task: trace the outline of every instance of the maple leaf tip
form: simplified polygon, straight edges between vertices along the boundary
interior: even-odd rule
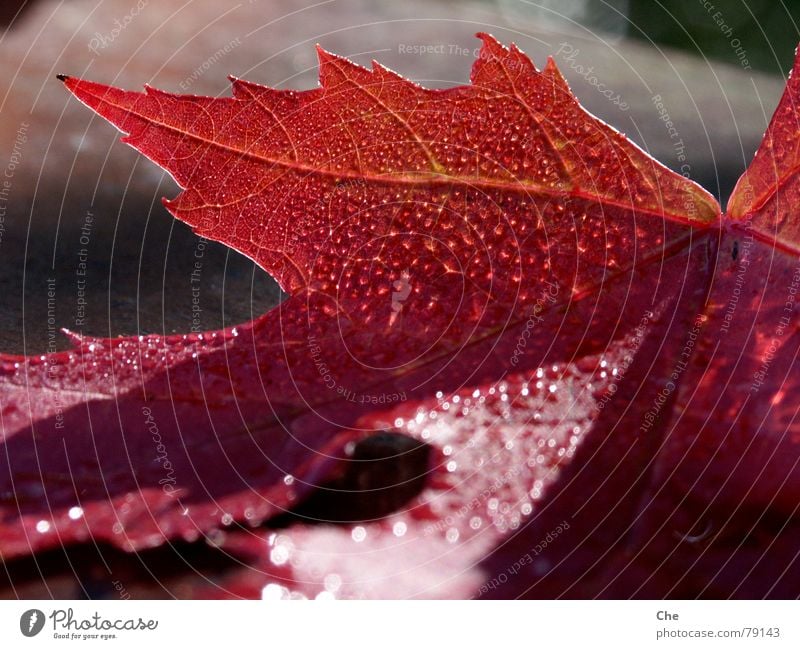
[[[373,73],[377,72],[381,72],[389,76],[394,78],[399,81],[406,83],[411,83],[402,75],[396,71],[388,67],[377,60],[372,58],[371,64]]]
[[[800,70],[800,42],[796,47],[794,51],[794,61],[793,65],[788,74],[787,79],[792,77],[799,68]]]
[[[72,346],[74,348],[80,347],[84,339],[84,335],[78,332],[73,331],[65,327],[60,328],[61,333],[65,335]]]
[[[497,49],[506,50],[507,48],[495,37],[491,34],[487,32],[477,32],[475,36],[483,41],[484,47],[490,50]]]
[[[336,55],[324,49],[318,42],[315,47],[317,52],[318,60],[320,64],[337,58]]]

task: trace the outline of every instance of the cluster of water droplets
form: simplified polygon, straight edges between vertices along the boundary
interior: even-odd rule
[[[496,537],[519,528],[533,514],[564,467],[571,461],[598,415],[597,399],[608,391],[610,384],[621,379],[618,353],[582,358],[580,363],[554,363],[494,383],[449,394],[437,391],[430,403],[398,406],[388,416],[393,428],[427,442],[440,451],[436,468],[429,480],[429,486],[408,509],[378,521],[325,531],[343,553],[394,551],[394,561],[413,563],[411,548],[419,548],[418,542],[438,543],[442,553],[449,547],[469,552]],[[314,530],[298,533],[292,529],[273,534],[269,540],[269,563],[276,568],[286,568],[318,584],[336,581],[337,589],[322,589],[322,597],[353,596],[353,575],[347,569],[332,573],[324,572],[327,562],[315,556],[308,535]],[[294,597],[299,594],[280,582],[266,586],[264,596]],[[345,585],[343,593],[336,592],[343,580]]]

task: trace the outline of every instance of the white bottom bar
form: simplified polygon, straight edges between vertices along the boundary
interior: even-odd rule
[[[5,646],[80,646],[163,647],[196,641],[200,647],[247,645],[257,641],[258,646],[393,649],[476,647],[522,649],[528,647],[571,647],[583,642],[602,647],[716,646],[721,647],[798,647],[800,603],[792,601],[624,601],[486,601],[302,602],[136,601],[48,601],[0,601],[0,638]],[[24,637],[23,628],[29,634],[40,628],[33,637]]]

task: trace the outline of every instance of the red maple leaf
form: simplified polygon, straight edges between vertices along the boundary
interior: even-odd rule
[[[522,52],[481,34],[484,43],[469,85],[443,90],[425,90],[375,63],[371,71],[320,50],[320,89],[283,92],[234,79],[234,98],[177,96],[148,88],[142,95],[64,76],[65,85],[82,101],[129,135],[124,140],[170,172],[185,190],[165,206],[199,234],[225,243],[256,260],[291,297],[247,326],[202,335],[108,339],[74,338],[72,351],[35,358],[1,356],[3,446],[8,460],[0,470],[0,554],[4,559],[93,538],[133,550],[214,534],[215,544],[247,561],[208,595],[365,597],[797,596],[797,510],[800,487],[795,358],[798,351],[797,296],[800,280],[800,221],[791,214],[797,193],[798,74],[793,76],[760,151],[734,193],[727,216],[703,189],[663,166],[580,107],[552,61],[540,72]],[[292,508],[289,526],[278,530],[257,526]],[[344,520],[347,524],[313,524],[302,517]]]

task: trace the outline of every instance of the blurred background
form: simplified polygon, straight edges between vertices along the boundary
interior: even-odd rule
[[[315,43],[366,66],[374,59],[431,88],[466,83],[479,46],[474,32],[489,31],[504,43],[515,41],[540,66],[552,55],[584,106],[634,140],[663,163],[701,183],[724,202],[757,147],[782,90],[799,39],[800,1],[752,0],[692,0],[664,3],[653,0],[494,0],[459,2],[452,0],[238,0],[4,0],[0,5],[0,167],[7,183],[0,192],[0,350],[34,355],[66,346],[66,338],[51,338],[52,325],[99,336],[186,332],[196,323],[189,278],[197,258],[202,260],[200,328],[207,330],[252,319],[282,299],[275,282],[248,260],[222,246],[201,240],[165,212],[159,199],[179,191],[168,175],[121,143],[117,132],[67,93],[55,77],[58,72],[138,90],[147,83],[168,91],[209,95],[229,94],[228,74],[281,88],[307,89],[316,86]],[[104,596],[91,588],[97,558],[78,557],[75,570],[65,571],[61,555],[6,568],[10,583],[0,595]],[[160,582],[145,593],[191,594],[186,564],[222,570],[201,548],[183,548],[177,564],[166,550],[151,560],[172,565],[173,573],[159,567]],[[122,564],[128,585],[146,579],[148,559],[106,552],[104,560]],[[48,304],[47,287],[55,284],[56,302]]]

